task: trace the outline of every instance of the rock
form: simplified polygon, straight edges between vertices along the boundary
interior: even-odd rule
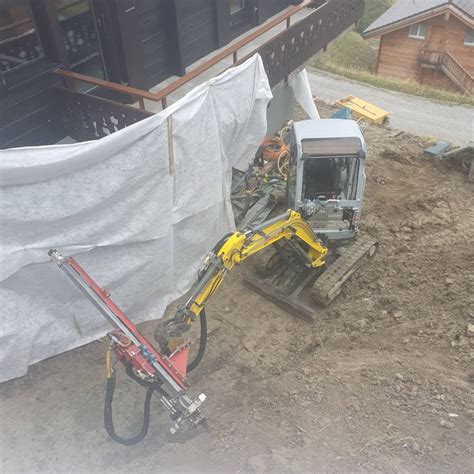
[[[392,315],[394,319],[398,320],[403,318],[403,311],[401,310],[395,310]]]
[[[280,454],[278,453],[273,453],[271,456],[271,460],[274,466],[279,467],[285,467],[289,466],[290,462],[290,461]]]
[[[413,441],[410,447],[413,453],[415,454],[419,454],[420,452],[420,444],[415,441]]]
[[[341,349],[345,348],[350,344],[350,340],[347,334],[343,333],[333,333],[329,338],[326,343],[326,345],[332,348],[337,348]]]
[[[229,306],[225,306],[224,308],[224,312],[228,313],[232,312],[232,310]]]
[[[447,277],[445,280],[446,284],[448,285],[452,285],[454,282],[455,281],[451,278]]]
[[[444,420],[445,419],[441,419],[440,421],[440,425],[444,428],[449,429],[451,429],[455,427],[455,424],[453,422]]]
[[[396,373],[395,376],[398,380],[403,381],[404,379],[403,375],[399,373]]]
[[[351,331],[353,332],[349,333],[349,338],[351,342],[355,341],[359,339],[360,335],[357,331]]]
[[[471,338],[474,337],[474,324],[468,324],[467,327],[466,331],[466,335]]]
[[[266,471],[265,455],[261,454],[258,455],[254,456],[253,456],[248,459],[247,464],[250,469],[251,472],[258,473],[262,473]]]
[[[277,365],[270,367],[268,370],[272,375],[279,376],[283,374],[281,367]]]
[[[366,328],[368,324],[368,323],[367,319],[363,318],[359,320],[352,324],[352,328],[355,330],[362,330]]]
[[[254,351],[257,346],[257,342],[253,340],[248,340],[244,342],[243,347],[249,352],[254,352]]]

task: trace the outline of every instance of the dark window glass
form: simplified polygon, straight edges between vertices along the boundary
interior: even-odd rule
[[[4,72],[23,65],[42,56],[44,56],[30,9],[28,0],[1,0],[0,5],[0,71]]]
[[[467,30],[466,33],[464,41],[464,45],[469,46],[474,46],[474,29],[472,30]]]
[[[77,72],[84,74],[102,78],[104,77],[103,68],[98,37],[94,15],[89,0],[55,0],[57,15],[64,34],[64,39],[71,69]]]
[[[241,11],[245,8],[245,0],[231,0],[230,5],[231,15],[235,14]]]
[[[234,25],[241,25],[245,23],[246,18],[245,6],[246,8],[245,0],[231,0],[230,3],[231,23],[234,27]]]

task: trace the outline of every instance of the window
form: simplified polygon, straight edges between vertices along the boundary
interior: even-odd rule
[[[246,0],[230,0],[231,25],[233,27],[240,27],[248,22],[247,14],[246,9]]]
[[[12,0],[0,6],[0,72],[4,72],[21,66],[44,55],[43,53],[29,6],[28,0]]]
[[[245,0],[231,0],[230,3],[230,9],[231,15],[233,15],[242,11],[245,7]]]
[[[409,33],[409,37],[419,39],[424,39],[426,36],[426,26],[422,23],[421,23],[410,26]]]
[[[474,46],[474,30],[467,30],[466,33],[464,41],[464,45],[469,46]]]
[[[90,0],[55,0],[56,11],[59,22],[63,31],[63,35],[70,67],[74,71],[95,77],[104,78],[103,66],[95,18],[93,12]]]

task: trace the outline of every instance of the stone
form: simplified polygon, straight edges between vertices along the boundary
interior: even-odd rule
[[[398,380],[403,381],[404,379],[403,375],[399,373],[396,373],[395,376]]]
[[[441,419],[440,421],[440,425],[444,428],[447,429],[451,429],[455,427],[455,424],[453,422],[444,420],[445,419]]]
[[[251,471],[251,472],[258,473],[262,473],[266,471],[265,455],[259,454],[260,455],[253,456],[248,459],[247,464]]]
[[[466,331],[466,335],[471,338],[474,337],[474,324],[468,324],[467,327]]]
[[[224,307],[224,312],[228,313],[232,312],[232,311],[231,307],[227,306]]]
[[[343,349],[347,347],[350,343],[350,340],[348,335],[344,333],[333,333],[326,342],[326,345],[330,347],[335,348]]]
[[[452,278],[448,277],[444,279],[446,280],[445,281],[447,285],[451,285],[455,282],[454,281]]]
[[[367,319],[363,318],[357,321],[358,328],[359,327],[361,329],[365,329],[367,327],[368,323]]]
[[[254,351],[257,346],[257,342],[253,340],[246,340],[243,345],[245,349],[249,352],[254,352]]]
[[[420,452],[420,444],[415,441],[413,441],[411,445],[411,449],[414,454],[419,454]]]
[[[395,310],[392,315],[394,319],[398,320],[403,318],[403,311],[401,310]]]

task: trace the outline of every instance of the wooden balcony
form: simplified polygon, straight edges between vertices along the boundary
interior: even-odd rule
[[[231,64],[237,64],[256,53],[260,53],[272,88],[283,80],[354,24],[363,14],[364,0],[329,0],[325,2],[316,2],[305,0],[302,4],[289,8],[230,46],[217,52],[209,59],[190,69],[188,73],[155,92],[135,88],[60,69],[55,71],[52,78],[45,79],[46,84],[50,81],[53,92],[42,89],[40,94],[50,94],[51,99],[42,109],[41,124],[31,118],[19,117],[15,123],[0,123],[0,148],[49,144],[41,130],[51,129],[56,137],[61,130],[76,141],[82,141],[96,139],[150,116],[152,112],[145,110],[150,103],[161,104],[161,108],[166,108],[173,94],[182,89],[189,88],[196,78],[206,80],[205,72],[215,74],[223,71],[217,69],[229,58],[224,70]],[[249,47],[256,39],[269,36],[271,38],[249,53]],[[86,84],[93,94],[82,94],[77,92],[78,84]],[[295,15],[310,7],[314,8],[303,19],[295,21]],[[117,102],[99,98],[105,94],[115,94]],[[284,25],[284,30],[275,34],[273,29],[279,25]],[[62,81],[62,88],[57,88],[57,80]],[[127,103],[133,102],[132,106],[122,104],[120,98]],[[23,130],[23,123],[32,130]]]

